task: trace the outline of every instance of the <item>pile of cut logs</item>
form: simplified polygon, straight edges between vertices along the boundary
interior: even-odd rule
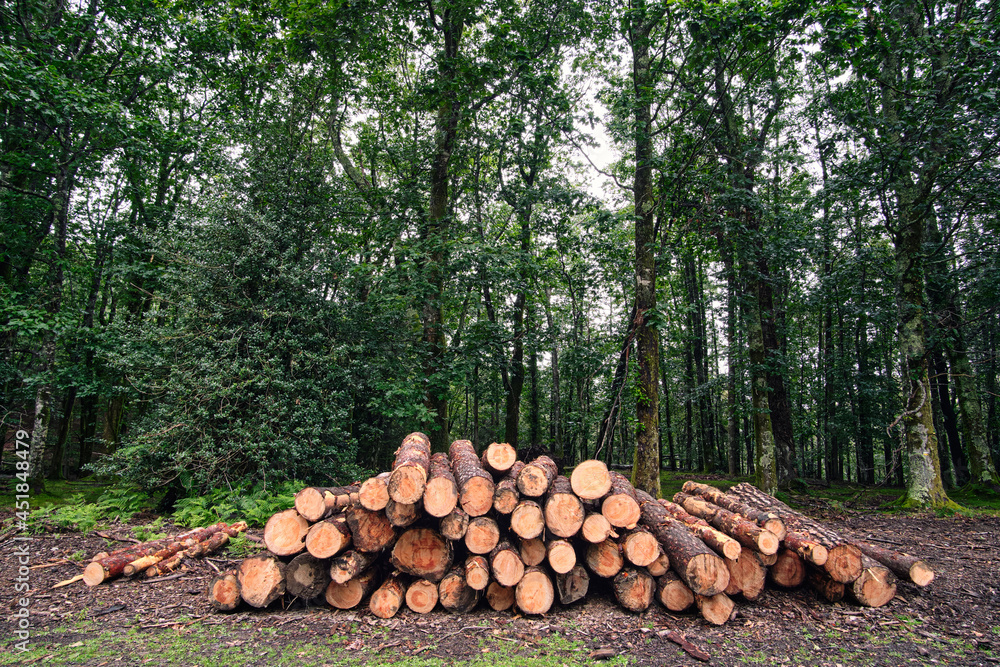
[[[454,441],[448,454],[431,452],[427,436],[416,432],[404,438],[391,470],[350,487],[302,489],[293,508],[276,514],[267,522],[263,538],[268,551],[243,560],[236,570],[220,574],[209,584],[209,600],[218,610],[232,610],[243,600],[253,607],[265,607],[283,596],[302,599],[320,598],[336,609],[353,609],[369,596],[368,608],[377,616],[389,619],[404,605],[416,613],[428,613],[437,606],[466,613],[483,598],[495,611],[516,607],[525,614],[544,614],[557,600],[565,606],[586,597],[592,576],[609,580],[615,597],[624,609],[641,613],[656,599],[672,612],[694,607],[711,623],[722,624],[732,616],[734,594],[751,601],[762,594],[766,580],[786,589],[808,582],[827,600],[839,600],[847,593],[863,605],[881,606],[895,595],[895,575],[926,586],[934,575],[922,560],[845,538],[748,484],[739,484],[728,493],[690,480],[672,501],[654,499],[598,460],[583,461],[566,478],[547,455],[524,463],[507,443],[492,443],[479,456],[469,440]]]

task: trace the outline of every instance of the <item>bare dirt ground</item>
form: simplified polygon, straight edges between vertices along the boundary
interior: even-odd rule
[[[39,535],[31,542],[32,632],[29,654],[14,650],[15,579],[18,565],[11,533],[0,540],[0,603],[5,608],[0,624],[0,664],[46,664],[103,665],[135,664],[344,665],[401,664],[407,665],[472,664],[552,665],[587,664],[611,653],[613,663],[633,665],[685,665],[700,664],[665,637],[674,629],[710,655],[713,665],[995,665],[1000,664],[1000,556],[1000,517],[948,518],[853,513],[848,516],[823,517],[835,530],[925,557],[938,576],[926,590],[901,581],[896,598],[883,608],[867,609],[847,603],[828,604],[806,589],[787,591],[770,589],[755,603],[738,602],[734,617],[723,627],[710,626],[697,615],[672,615],[657,605],[640,615],[623,612],[615,603],[608,587],[597,581],[586,601],[536,617],[494,612],[484,604],[469,614],[457,615],[440,610],[421,616],[404,609],[392,620],[377,619],[366,608],[348,612],[297,602],[264,610],[241,609],[228,615],[213,612],[203,591],[210,576],[239,562],[225,554],[210,561],[193,561],[181,577],[146,582],[121,580],[89,589],[81,582],[53,591],[52,586],[79,573],[91,555],[108,548],[109,540],[95,534],[55,533]],[[127,537],[127,526],[105,532]]]

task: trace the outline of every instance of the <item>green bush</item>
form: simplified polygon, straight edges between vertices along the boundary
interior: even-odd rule
[[[240,520],[246,521],[251,526],[262,527],[274,513],[294,507],[294,494],[303,487],[303,483],[296,481],[289,481],[276,486],[265,488],[263,484],[248,486],[241,486],[234,489],[216,489],[204,494],[188,496],[177,501],[172,519],[177,523],[189,527],[205,526],[219,521],[234,522]]]

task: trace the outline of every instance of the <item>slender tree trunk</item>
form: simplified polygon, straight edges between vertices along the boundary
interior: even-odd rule
[[[549,436],[553,444],[554,451],[561,457],[565,457],[562,423],[560,391],[560,378],[558,333],[553,321],[550,303],[551,299],[550,290],[546,287],[544,291],[545,298],[544,307],[552,357],[551,366],[552,377]]]

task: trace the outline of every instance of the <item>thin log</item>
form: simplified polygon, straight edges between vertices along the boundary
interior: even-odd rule
[[[881,607],[888,603],[895,596],[897,578],[888,567],[863,553],[862,558],[863,569],[860,576],[848,585],[847,589],[851,595],[859,604],[869,607]]]
[[[488,554],[498,545],[500,538],[500,530],[495,520],[487,516],[481,516],[470,519],[467,531],[464,536],[464,543],[471,554]]]
[[[611,471],[611,489],[601,502],[601,512],[608,520],[612,526],[620,528],[634,528],[640,520],[641,514],[636,492],[627,478],[615,471]]]
[[[501,540],[489,555],[489,562],[493,577],[500,585],[508,587],[515,586],[524,574],[525,566],[521,557],[508,540]]]
[[[144,574],[145,578],[154,578],[166,575],[178,569],[185,558],[201,558],[221,550],[229,541],[229,536],[224,530],[214,534],[205,540],[201,541],[146,569]]]
[[[657,578],[657,586],[656,599],[668,610],[674,612],[684,611],[694,604],[694,595],[689,587],[673,571],[669,571]]]
[[[213,608],[219,611],[231,611],[237,608],[241,600],[241,587],[235,571],[231,570],[219,574],[211,579],[208,585],[208,597]]]
[[[517,478],[518,489],[523,497],[540,497],[544,495],[558,474],[558,467],[552,459],[545,455],[541,455],[523,467]]]
[[[396,528],[405,528],[410,526],[416,522],[423,514],[423,509],[422,502],[418,500],[416,503],[409,504],[397,502],[391,498],[384,511],[386,517],[391,525]]]
[[[775,513],[761,510],[750,506],[735,497],[725,493],[714,487],[689,480],[683,484],[682,491],[691,495],[696,495],[718,506],[740,515],[775,534],[779,540],[783,540],[786,533],[786,527],[780,517]]]
[[[390,499],[388,488],[388,483],[391,476],[391,472],[383,472],[368,479],[362,484],[358,493],[360,504],[366,509],[373,511],[379,511],[384,509]]]
[[[655,537],[646,529],[638,527],[629,531],[621,541],[623,554],[628,562],[638,567],[645,567],[655,562],[660,555],[660,547]]]
[[[794,588],[799,586],[805,581],[806,567],[801,557],[791,550],[783,549],[778,552],[777,562],[769,569],[768,573],[773,583],[784,588]]]
[[[591,543],[598,543],[602,542],[610,537],[616,537],[614,530],[610,523],[604,515],[597,512],[589,512],[585,518],[581,530],[581,534],[584,539]]]
[[[516,461],[505,476],[497,483],[495,488],[493,505],[495,510],[501,514],[508,515],[514,510],[520,500],[520,494],[517,488],[517,477],[524,466],[524,462]]]
[[[690,514],[706,521],[719,530],[739,542],[742,546],[764,554],[776,553],[781,544],[777,536],[753,522],[746,520],[742,516],[708,502],[698,497],[680,492],[674,495],[674,502],[681,505]]]
[[[431,516],[438,518],[444,517],[451,513],[458,504],[459,494],[458,486],[451,469],[451,464],[447,454],[443,452],[437,452],[430,458],[430,476],[423,494],[423,509]]]
[[[600,543],[588,545],[584,561],[589,570],[597,576],[604,578],[612,578],[620,572],[624,564],[624,559],[621,553],[620,545],[616,541],[609,539]]]
[[[822,545],[812,540],[806,535],[793,531],[787,532],[783,542],[784,547],[792,550],[805,561],[819,567],[823,567],[828,559],[828,550]]]
[[[437,584],[423,579],[415,579],[406,590],[405,599],[408,608],[418,614],[425,614],[431,612],[437,604],[439,597]]]
[[[333,559],[330,564],[329,573],[331,581],[338,584],[343,584],[354,578],[367,569],[375,562],[376,557],[375,553],[356,551],[348,551]]]
[[[472,555],[467,558],[464,563],[465,573],[465,578],[467,585],[476,590],[484,590],[490,582],[490,567],[485,557],[478,555]]]
[[[656,588],[655,581],[645,570],[632,567],[625,567],[613,578],[613,588],[615,596],[621,606],[629,611],[640,613],[648,609],[653,600]]]
[[[661,551],[656,560],[646,566],[647,571],[655,578],[665,575],[670,568],[669,557]]]
[[[464,511],[471,517],[481,516],[485,514],[492,508],[495,486],[492,476],[484,470],[471,442],[467,440],[456,440],[450,445],[449,454],[453,473],[459,488],[459,503]]]
[[[568,572],[575,566],[577,561],[576,552],[572,544],[565,540],[550,540],[547,545],[547,560],[552,570],[558,574],[564,574]]]
[[[309,521],[294,509],[290,509],[274,514],[265,525],[263,536],[266,548],[273,553],[280,556],[294,556],[305,549],[305,540],[310,527]]]
[[[482,467],[496,477],[502,477],[508,473],[517,460],[517,454],[515,448],[508,443],[501,443],[493,442],[484,450],[481,459]]]
[[[544,508],[544,518],[546,526],[556,537],[568,538],[577,534],[582,527],[585,517],[585,512],[583,504],[573,491],[569,479],[560,475],[554,479],[548,490]]]
[[[704,519],[694,516],[686,511],[682,506],[664,499],[658,499],[659,503],[664,506],[670,516],[684,524],[689,530],[701,539],[711,548],[724,558],[731,559],[739,558],[742,547],[738,541],[722,532],[710,526]]]
[[[528,499],[522,499],[511,514],[511,530],[523,539],[529,539],[536,538],[542,534],[545,528],[545,520],[543,510],[536,501]]]
[[[422,433],[415,432],[406,436],[397,450],[388,484],[388,490],[390,498],[398,503],[407,504],[413,504],[422,498],[430,471],[430,439]]]
[[[526,567],[537,566],[544,562],[547,555],[547,548],[543,540],[536,538],[520,539],[519,553],[523,562]]]
[[[881,563],[887,567],[898,577],[922,587],[929,585],[934,578],[934,573],[930,566],[923,560],[905,553],[899,552],[861,541],[854,541],[853,544],[867,556]]]
[[[328,487],[307,487],[299,491],[295,496],[294,509],[309,522],[317,522],[329,517],[337,512],[359,503],[359,486]]]
[[[335,516],[312,525],[307,532],[305,543],[307,552],[317,559],[325,559],[333,557],[347,549],[353,543],[351,534],[345,515],[335,515]]]
[[[460,507],[456,507],[446,516],[442,518],[439,523],[439,529],[442,535],[447,539],[454,541],[462,540],[466,534],[470,520],[469,515]]]
[[[274,553],[266,552],[244,559],[240,564],[238,570],[238,578],[241,590],[242,599],[252,606],[258,608],[264,608],[282,596],[285,591],[285,565]]]
[[[166,545],[160,541],[154,541],[136,545],[131,548],[106,556],[99,560],[93,561],[85,568],[83,580],[87,586],[92,587],[122,575],[128,565],[144,557],[168,550],[173,554],[207,538],[216,533],[228,527],[226,523],[221,522],[208,527],[196,529],[180,535],[178,539]]]
[[[446,610],[466,613],[472,610],[478,602],[480,597],[480,591],[469,586],[466,580],[464,566],[455,566],[442,577],[438,587],[439,593],[439,601]]]
[[[515,588],[515,600],[518,607],[524,614],[544,614],[550,610],[555,599],[555,589],[549,574],[538,566],[527,568],[524,575]]]
[[[724,593],[719,593],[712,596],[695,595],[695,602],[700,613],[705,620],[714,625],[721,625],[725,623],[730,619],[735,605],[729,597]]]
[[[333,581],[329,584],[325,593],[325,599],[332,607],[343,610],[352,609],[360,604],[367,595],[373,591],[380,581],[381,570],[376,566],[372,566],[355,577],[344,583],[338,583]]]
[[[400,575],[396,573],[386,579],[372,595],[369,601],[369,609],[376,616],[384,619],[393,618],[405,601],[406,587]]]

